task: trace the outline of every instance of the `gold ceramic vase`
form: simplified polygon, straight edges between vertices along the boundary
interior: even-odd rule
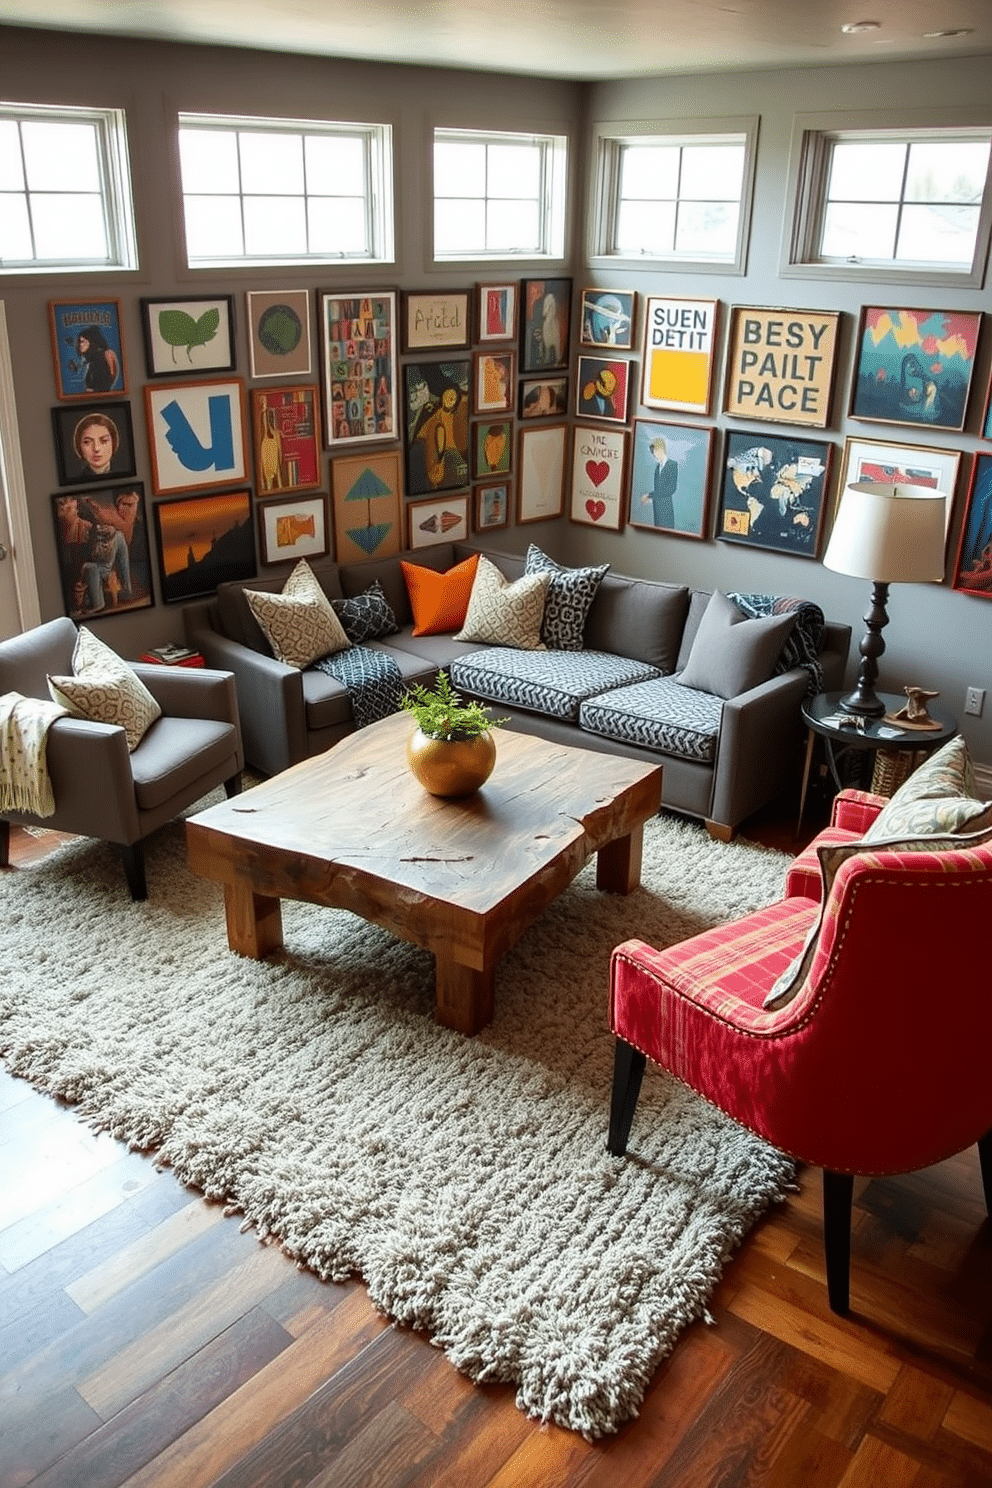
[[[440,740],[425,734],[417,727],[407,741],[407,761],[414,776],[430,794],[441,797],[456,797],[468,795],[480,788],[489,777],[495,764],[496,748],[491,733],[486,732],[466,740]]]

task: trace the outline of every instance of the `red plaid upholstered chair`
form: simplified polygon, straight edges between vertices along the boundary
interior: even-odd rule
[[[823,1167],[824,1234],[829,1304],[836,1313],[848,1311],[853,1175],[895,1174],[925,1167],[978,1143],[986,1202],[992,1213],[992,995],[984,940],[992,913],[992,841],[942,850],[893,851],[874,844],[852,846],[883,803],[865,793],[848,792],[818,844],[835,842],[835,872],[821,906],[819,860],[804,853],[789,878],[787,897],[765,909],[661,951],[634,939],[615,947],[611,967],[610,1020],[617,1039],[608,1147],[617,1156],[625,1153],[647,1057],[756,1133],[795,1158]],[[765,1007],[768,993],[801,954],[808,936],[812,940],[789,991],[779,994],[779,1006]]]

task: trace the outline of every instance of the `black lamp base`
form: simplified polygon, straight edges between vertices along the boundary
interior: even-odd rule
[[[886,711],[886,707],[873,688],[878,676],[878,661],[886,646],[881,633],[888,621],[886,606],[889,586],[887,582],[874,581],[870,607],[864,618],[866,629],[859,648],[862,658],[854,691],[841,699],[841,706],[855,715],[870,717],[881,717]]]
[[[859,681],[859,686],[850,694],[841,698],[840,705],[843,710],[863,717],[882,717],[887,711],[886,705],[874,692],[871,688],[862,688]]]

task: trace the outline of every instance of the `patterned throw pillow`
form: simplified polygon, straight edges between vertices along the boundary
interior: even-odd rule
[[[479,554],[474,555],[443,573],[401,560],[401,567],[406,585],[414,621],[412,635],[417,636],[453,632],[459,628],[464,622],[478,562]]]
[[[277,658],[285,664],[301,670],[322,657],[346,649],[351,643],[327,597],[306,560],[301,559],[288,578],[280,594],[245,590],[245,598]]]
[[[87,629],[80,626],[72,657],[73,676],[49,676],[47,680],[51,697],[77,717],[124,728],[129,752],[135,749],[148,729],[161,715],[161,708],[152,694],[128,664]]]
[[[714,591],[701,620],[685,667],[677,679],[680,684],[727,699],[736,697],[771,678],[778,657],[796,622],[795,613],[758,618],[747,619],[740,608],[719,591]]]
[[[872,843],[903,836],[975,832],[992,823],[992,804],[977,799],[974,773],[966,741],[959,735],[926,759],[893,795],[866,832],[864,840]]]
[[[541,637],[549,649],[575,651],[583,649],[585,622],[601,582],[610,564],[568,569],[561,566],[534,544],[530,544],[526,553],[525,574],[548,572],[551,576],[542,623]]]
[[[547,593],[551,577],[549,573],[525,575],[513,582],[508,581],[496,566],[480,555],[464,625],[454,638],[458,640],[487,643],[525,650],[547,650],[541,639],[541,630]]]
[[[367,590],[355,596],[331,601],[333,609],[340,620],[348,639],[356,645],[399,632],[396,618],[379,581],[375,579]]]

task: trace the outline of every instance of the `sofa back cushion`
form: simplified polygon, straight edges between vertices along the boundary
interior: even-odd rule
[[[675,670],[689,602],[689,589],[684,586],[633,579],[607,573],[601,581],[585,625],[584,640],[586,649],[610,652],[641,660],[667,674]]]

